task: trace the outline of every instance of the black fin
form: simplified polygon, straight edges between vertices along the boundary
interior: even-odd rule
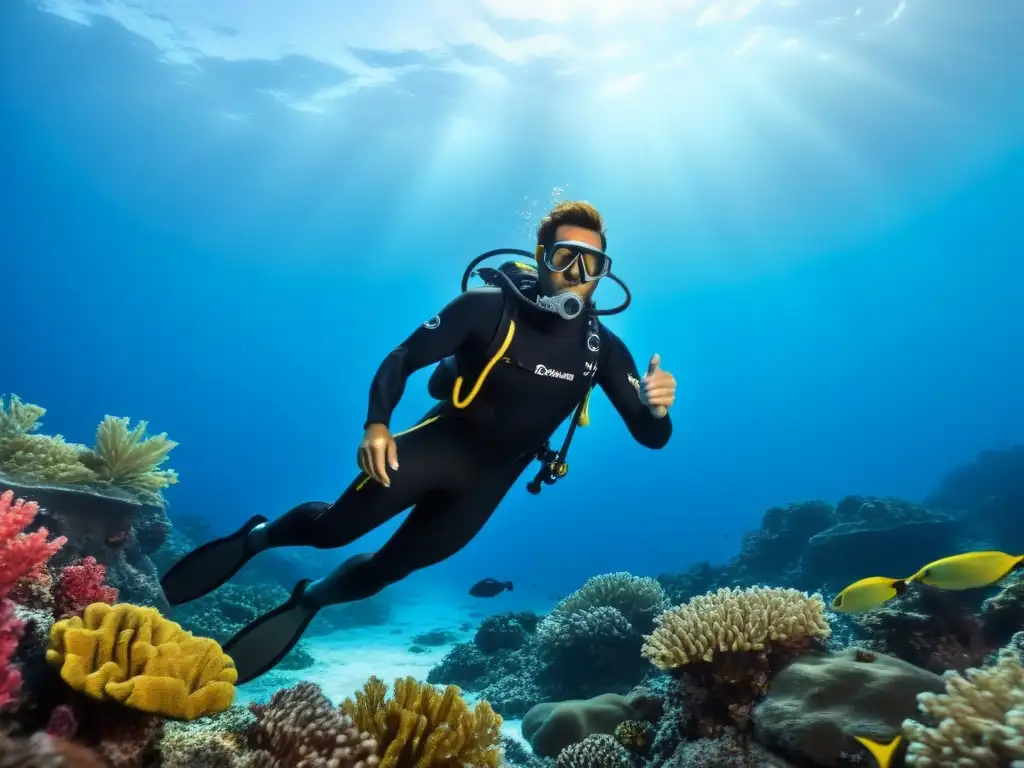
[[[211,592],[225,583],[241,569],[255,553],[247,547],[247,537],[256,526],[269,521],[264,517],[256,514],[234,533],[209,542],[195,549],[180,560],[165,573],[161,580],[161,586],[170,605],[175,606],[194,600]]]
[[[303,593],[311,580],[302,580],[296,585],[289,600],[277,608],[258,618],[242,629],[223,646],[223,650],[234,662],[238,675],[237,684],[241,685],[258,677],[271,670],[293,649],[318,611],[317,607],[303,600]]]
[[[509,581],[504,584],[505,588],[509,591],[513,591],[513,582]]]
[[[897,597],[901,596],[906,593],[908,589],[908,585],[906,580],[901,579],[899,580],[895,580],[892,585],[896,593]]]

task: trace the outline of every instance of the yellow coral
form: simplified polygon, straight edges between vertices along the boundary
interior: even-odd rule
[[[0,396],[0,440],[5,440],[34,431],[39,425],[39,420],[46,412],[44,408],[21,400],[17,395],[11,394],[7,402]]]
[[[717,652],[765,651],[769,644],[780,649],[789,646],[801,647],[816,638],[826,638],[832,633],[824,614],[825,605],[820,595],[811,595],[792,589],[755,587],[746,589],[725,588],[693,598],[688,603],[664,612],[656,620],[656,627],[652,635],[646,635],[642,652],[657,668],[667,670],[698,661],[711,662]]]
[[[76,616],[54,623],[45,659],[51,666],[59,668],[61,677],[71,688],[98,700],[109,698],[131,708],[168,717],[189,720],[226,710],[233,702],[237,675],[233,662],[213,639],[196,637],[152,608],[126,604],[110,605],[95,603],[87,607],[82,617]]]
[[[457,686],[450,685],[442,692],[411,677],[395,680],[393,698],[387,701],[387,685],[377,677],[371,677],[353,699],[346,699],[341,706],[342,711],[351,717],[361,731],[368,732],[377,739],[380,768],[462,768],[465,764],[479,768],[496,768],[501,762],[500,735],[502,720],[485,701],[479,702],[471,713]]]
[[[82,456],[82,461],[93,470],[101,481],[146,492],[155,492],[179,481],[175,471],[157,469],[177,443],[168,439],[165,433],[146,438],[145,433],[148,423],[142,420],[130,430],[128,417],[118,418],[107,415],[97,428],[95,445],[92,451]]]
[[[80,462],[80,454],[84,447],[66,442],[61,435],[22,434],[0,441],[0,466],[13,477],[30,481],[75,484],[83,484],[96,480],[96,474]]]

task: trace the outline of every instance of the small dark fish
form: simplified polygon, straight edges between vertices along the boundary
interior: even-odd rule
[[[472,586],[469,590],[471,596],[484,598],[496,596],[506,590],[513,591],[513,584],[511,581],[501,582],[492,578],[485,578]]]

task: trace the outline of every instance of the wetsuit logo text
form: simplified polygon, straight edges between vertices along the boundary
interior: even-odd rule
[[[574,381],[574,374],[564,372],[549,368],[539,363],[535,368],[534,374],[568,381]]]

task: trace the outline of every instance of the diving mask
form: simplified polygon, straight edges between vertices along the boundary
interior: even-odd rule
[[[543,249],[543,261],[545,265],[551,272],[560,273],[565,272],[578,263],[581,282],[591,282],[599,279],[609,274],[611,269],[611,259],[601,250],[578,241],[558,241]]]

